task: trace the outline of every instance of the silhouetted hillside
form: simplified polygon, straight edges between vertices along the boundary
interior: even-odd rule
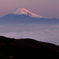
[[[59,58],[59,46],[49,43],[48,43],[37,41],[33,39],[27,39],[29,38],[25,39],[19,39],[9,38],[1,36],[0,37],[0,59],[35,59],[33,58],[38,59],[42,58],[40,59],[44,58],[48,59],[49,57],[51,59],[52,57],[55,58],[56,56],[56,59],[57,59],[58,56]]]

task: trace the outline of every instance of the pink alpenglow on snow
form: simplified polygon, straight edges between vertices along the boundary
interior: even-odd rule
[[[44,18],[44,17],[33,13],[24,8],[19,8],[15,9],[12,13],[11,11],[11,14],[23,15],[32,16],[30,17],[35,17]]]

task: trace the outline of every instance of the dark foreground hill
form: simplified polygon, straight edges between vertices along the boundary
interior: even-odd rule
[[[9,38],[1,36],[0,37],[0,59],[35,59],[33,58],[38,59],[46,58],[45,59],[51,58],[49,59],[54,58],[58,59],[56,58],[59,57],[59,46],[49,43],[48,43],[37,41],[33,39],[17,39]]]

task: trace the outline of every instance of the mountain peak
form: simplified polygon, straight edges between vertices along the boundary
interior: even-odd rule
[[[14,10],[11,14],[22,15],[31,16],[29,17],[34,17],[45,18],[41,16],[33,13],[24,8],[18,8]]]

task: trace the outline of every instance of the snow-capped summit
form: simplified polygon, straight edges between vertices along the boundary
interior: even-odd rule
[[[24,8],[18,8],[14,10],[11,14],[21,15],[25,15],[33,17],[45,18],[41,16],[33,13],[29,11]]]

